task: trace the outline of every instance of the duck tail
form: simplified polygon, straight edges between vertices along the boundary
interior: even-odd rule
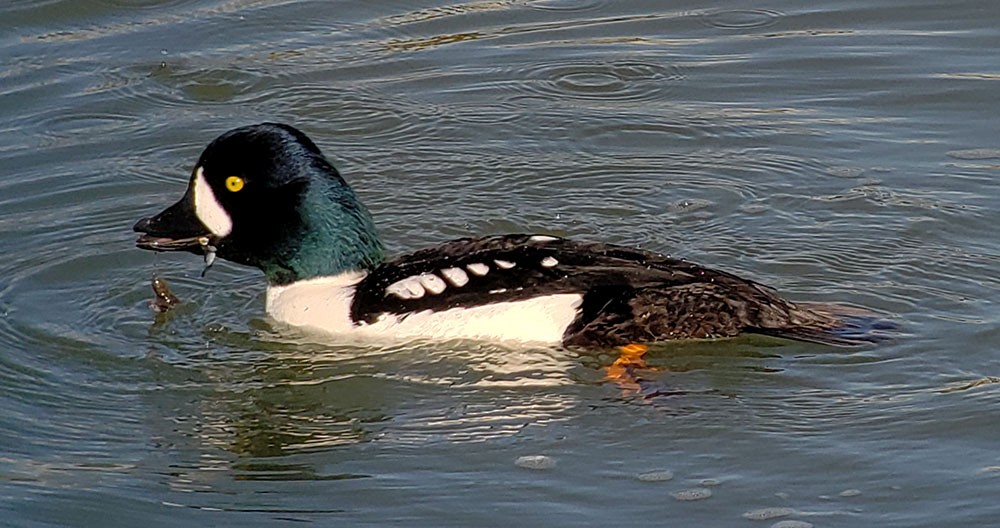
[[[762,328],[759,333],[778,337],[842,347],[854,347],[888,342],[893,339],[892,333],[900,328],[897,323],[869,310],[851,306],[828,303],[797,302],[796,306],[804,311],[815,315],[824,324],[792,326],[783,328]]]

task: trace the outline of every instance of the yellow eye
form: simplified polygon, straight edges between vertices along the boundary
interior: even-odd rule
[[[245,183],[243,179],[237,176],[229,176],[225,181],[226,188],[231,192],[238,192],[244,187]]]

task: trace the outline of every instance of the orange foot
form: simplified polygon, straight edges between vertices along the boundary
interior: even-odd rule
[[[607,369],[606,374],[606,379],[615,383],[624,391],[631,393],[637,393],[641,388],[635,370],[646,368],[647,364],[644,358],[649,349],[646,345],[634,343],[618,347],[620,355]]]

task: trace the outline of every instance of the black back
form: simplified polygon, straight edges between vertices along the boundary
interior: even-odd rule
[[[584,295],[580,315],[567,331],[567,341],[586,345],[597,340],[615,343],[636,340],[649,341],[672,338],[734,335],[754,322],[749,320],[723,321],[718,329],[709,323],[702,335],[685,335],[677,328],[672,329],[676,335],[644,335],[665,321],[642,321],[641,315],[658,315],[657,304],[682,300],[690,306],[674,306],[669,310],[671,318],[681,323],[686,312],[712,311],[706,304],[721,296],[742,299],[744,304],[762,304],[775,308],[793,307],[765,287],[729,274],[651,252],[614,245],[578,242],[557,238],[526,235],[504,235],[473,239],[460,239],[394,259],[379,266],[358,285],[352,307],[352,316],[355,321],[374,322],[381,313],[403,314],[426,310],[434,311],[521,300],[539,296],[572,293]],[[423,274],[435,275],[448,285],[438,294],[428,291],[416,298],[404,298],[387,290],[393,283]],[[469,282],[460,286],[446,280],[443,270],[448,268],[461,269]],[[488,265],[488,272],[480,277],[470,269]],[[655,334],[672,331],[656,328]]]

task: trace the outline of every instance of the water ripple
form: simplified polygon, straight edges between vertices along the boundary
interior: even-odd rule
[[[525,4],[528,8],[546,11],[581,12],[596,10],[601,9],[609,4],[608,0],[528,0]]]
[[[322,85],[303,85],[273,103],[275,111],[279,113],[307,110],[311,117],[300,120],[306,128],[310,125],[330,131],[323,135],[335,137],[341,149],[352,144],[371,144],[385,141],[399,147],[414,143],[433,132],[433,123],[430,119],[434,114],[434,108],[404,102],[388,103],[376,92],[361,89],[343,92],[334,87]]]
[[[509,86],[516,90],[525,92],[529,95],[547,98],[554,97],[567,97],[577,99],[597,99],[603,102],[624,101],[640,101],[662,99],[668,95],[673,84],[685,80],[685,75],[680,66],[629,59],[610,61],[567,59],[568,60],[534,64],[515,72],[510,72],[509,77],[522,80]]]
[[[704,13],[698,18],[702,23],[710,27],[729,30],[742,30],[762,28],[776,24],[784,14],[777,11],[762,9],[744,9],[742,10],[717,10]]]
[[[240,68],[238,64],[230,63],[226,65],[190,64],[172,61],[162,63],[151,72],[148,79],[153,86],[145,86],[140,90],[134,90],[132,95],[145,98],[148,103],[170,107],[188,106],[194,104],[217,104],[250,103],[265,97],[263,92],[270,78],[269,73],[254,68]]]

